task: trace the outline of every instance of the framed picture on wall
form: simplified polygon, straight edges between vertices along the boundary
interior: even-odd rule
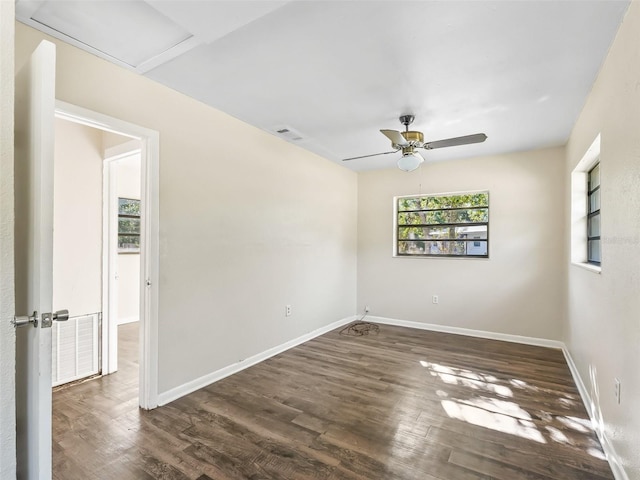
[[[118,253],[140,253],[140,199],[118,198]]]

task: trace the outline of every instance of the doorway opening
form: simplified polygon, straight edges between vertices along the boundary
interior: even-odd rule
[[[140,275],[141,210],[141,144],[139,140],[59,118],[55,120],[54,175],[53,298],[53,306],[59,310],[64,307],[72,313],[66,322],[54,322],[52,329],[52,386],[57,390],[66,389],[97,376],[115,373],[123,363],[126,367],[111,384],[115,388],[121,387],[137,399],[139,327],[141,290]],[[123,351],[118,348],[119,344],[125,344]]]
[[[118,353],[126,353],[126,365],[131,378],[127,381],[129,394],[137,389],[136,401],[144,410],[157,407],[157,322],[158,232],[158,133],[126,122],[56,100],[56,124],[84,132],[84,144],[65,153],[66,161],[72,163],[74,155],[85,157],[66,167],[71,173],[60,190],[56,174],[56,201],[60,195],[71,209],[62,208],[54,239],[54,259],[59,249],[66,250],[66,257],[74,259],[75,271],[66,268],[63,254],[53,272],[59,271],[61,282],[54,282],[54,303],[57,299],[55,285],[60,285],[58,298],[66,305],[71,302],[70,315],[75,321],[57,327],[62,331],[54,334],[54,386],[65,379],[55,380],[56,371],[81,377],[110,374],[118,370]],[[60,360],[74,366],[76,371],[60,369]],[[118,330],[125,332],[122,349],[118,348]],[[99,160],[98,165],[86,161],[93,155]],[[72,352],[70,361],[64,354],[64,348]],[[83,262],[82,258],[92,258],[91,262]],[[75,239],[71,231],[80,232]],[[74,227],[65,232],[66,224]],[[64,340],[56,346],[56,338]],[[131,376],[132,367],[138,371]]]

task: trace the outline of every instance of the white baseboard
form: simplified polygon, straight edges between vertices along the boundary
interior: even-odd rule
[[[611,467],[615,480],[630,480],[624,469],[614,448],[597,419],[597,412],[594,411],[595,406],[577,368],[571,355],[566,346],[563,346],[563,352],[566,360],[587,412],[590,418],[593,427],[603,448],[606,458]]]
[[[404,327],[455,334],[490,339],[505,341],[516,343],[560,349],[565,349],[564,343],[560,341],[531,337],[478,330],[469,329],[460,327],[455,327],[419,322],[394,319],[384,317],[368,316],[367,320],[377,323]]]
[[[139,317],[137,316],[131,316],[129,317],[120,318],[117,320],[117,324],[120,325],[131,323],[139,321]]]
[[[158,395],[158,405],[162,406],[197,390],[205,387],[226,377],[239,372],[269,358],[342,326],[343,326],[357,319],[357,316],[352,316],[337,321],[267,350],[252,356],[240,362],[228,366],[169,390]]]

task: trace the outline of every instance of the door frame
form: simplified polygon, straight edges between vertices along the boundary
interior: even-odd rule
[[[142,148],[139,140],[133,139],[128,142],[106,149],[104,153],[103,166],[103,234],[102,263],[103,267],[102,276],[102,353],[101,366],[103,376],[118,371],[118,317],[114,314],[117,310],[118,300],[118,283],[114,282],[117,270],[118,254],[117,239],[118,223],[117,186],[114,169],[117,161],[133,155],[142,155]],[[142,208],[146,209],[146,203],[142,202]],[[142,302],[142,290],[139,295]],[[138,311],[140,315],[141,308],[139,305]],[[149,214],[145,209],[144,214]]]
[[[74,105],[56,99],[56,117],[98,129],[129,137],[141,141],[141,197],[143,209],[141,219],[140,278],[140,345],[139,406],[144,409],[151,409],[158,406],[158,301],[159,271],[159,132]],[[105,350],[104,342],[109,340],[108,335],[103,335],[103,351],[108,352],[111,348],[108,342]],[[108,302],[109,294],[105,299],[103,286],[103,306]]]

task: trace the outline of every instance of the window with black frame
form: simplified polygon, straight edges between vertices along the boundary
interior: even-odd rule
[[[122,198],[118,198],[118,253],[140,253],[140,200],[136,199]]]
[[[449,194],[416,195],[396,198],[396,239],[395,252],[396,256],[428,257],[461,257],[488,258],[489,226],[489,192],[470,192],[469,193]]]
[[[601,214],[600,209],[601,199],[600,164],[598,163],[588,172],[587,203],[587,262],[596,265],[601,265]]]

